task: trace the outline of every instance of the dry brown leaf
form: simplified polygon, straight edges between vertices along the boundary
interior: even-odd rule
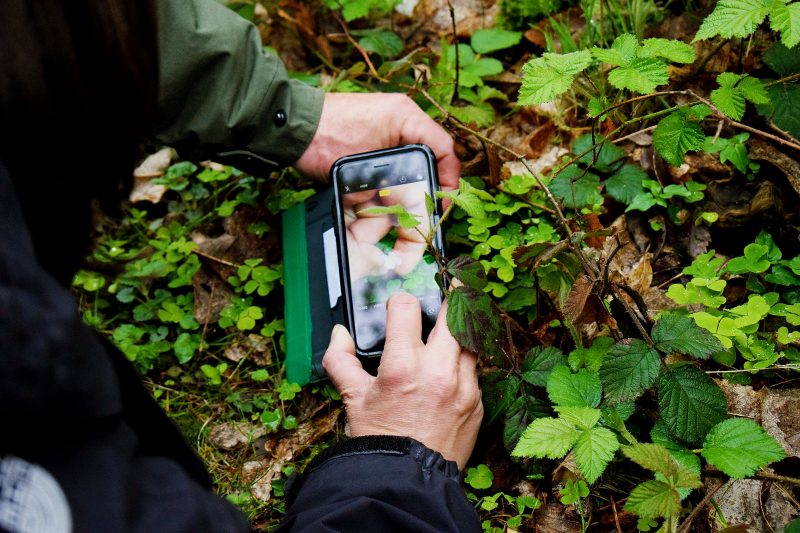
[[[158,203],[167,189],[166,186],[152,183],[153,179],[160,177],[169,166],[174,154],[173,150],[169,148],[165,148],[147,157],[133,172],[134,181],[132,190],[129,196],[129,200],[133,203],[144,201],[148,201],[154,203]]]
[[[262,424],[255,424],[248,422],[232,422],[228,423],[221,423],[212,428],[209,434],[209,441],[218,448],[225,450],[230,450],[245,445],[266,434],[266,427]]]

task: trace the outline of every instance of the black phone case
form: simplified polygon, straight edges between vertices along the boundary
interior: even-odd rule
[[[379,160],[387,156],[394,156],[405,153],[420,152],[426,156],[428,172],[432,179],[434,192],[440,190],[435,154],[426,144],[410,144],[409,145],[345,156],[337,160],[331,167],[330,175],[334,197],[332,208],[338,251],[341,288],[343,302],[342,309],[344,324],[352,334],[354,330],[353,300],[350,289],[348,268],[343,258],[347,257],[346,243],[342,237],[345,231],[343,217],[341,210],[342,200],[340,192],[340,172],[342,167],[350,163],[368,160]],[[357,347],[357,355],[367,361],[376,360],[383,352],[363,352]],[[434,196],[435,207],[432,219],[433,224],[437,223],[442,214],[441,201]],[[440,227],[434,239],[434,244],[439,252],[444,253],[444,243]]]

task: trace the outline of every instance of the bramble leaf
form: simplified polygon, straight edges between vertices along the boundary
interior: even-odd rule
[[[643,518],[667,517],[678,513],[681,509],[680,500],[680,496],[675,488],[663,481],[649,480],[635,487],[631,492],[625,504],[625,509]]]
[[[547,389],[548,395],[554,404],[563,407],[595,407],[599,404],[601,396],[601,388],[600,379],[596,374],[583,369],[573,374],[567,366],[560,366],[553,369],[547,381]]]
[[[643,47],[639,54],[640,57],[661,57],[671,62],[688,64],[694,62],[696,58],[696,53],[694,47],[689,44],[677,40],[660,38],[652,38],[643,40]]]
[[[447,270],[449,274],[466,285],[476,289],[482,289],[488,284],[485,270],[482,264],[478,261],[468,256],[462,255],[448,262],[447,266]]]
[[[653,144],[658,153],[670,164],[679,166],[683,163],[684,157],[689,150],[701,150],[705,141],[705,136],[700,125],[690,119],[683,113],[678,111],[673,113],[660,121],[653,134]]]
[[[601,410],[585,407],[557,407],[555,409],[560,418],[569,422],[581,429],[589,429],[595,426],[599,421],[601,414]]]
[[[552,194],[558,199],[562,199],[565,207],[571,208],[575,208],[602,203],[603,198],[599,190],[600,186],[600,181],[598,176],[589,172],[585,172],[573,164],[566,168],[550,183],[549,187]]]
[[[591,64],[591,51],[583,50],[562,55],[549,53],[544,53],[541,57],[533,59],[524,65],[522,69],[522,81],[519,93],[518,105],[537,105],[552,101],[570,88],[575,78],[579,74]]]
[[[630,204],[636,196],[644,192],[643,181],[648,178],[647,173],[640,167],[636,165],[626,164],[615,174],[608,179],[605,183],[606,190],[611,197],[623,203]]]
[[[579,436],[579,432],[572,423],[562,419],[548,418],[540,418],[533,421],[523,433],[511,454],[516,457],[530,457],[555,459],[563,457],[572,448]]]
[[[757,27],[767,16],[773,4],[773,0],[720,0],[711,14],[705,18],[693,40],[693,42],[703,39],[708,39],[718,35],[726,38],[737,37],[745,37],[754,32]]]
[[[713,427],[706,437],[701,454],[706,460],[733,478],[740,479],[750,476],[770,463],[782,459],[787,455],[779,443],[760,426],[751,420],[739,418],[731,418],[720,423]]]
[[[637,58],[631,61],[629,65],[619,67],[614,69],[609,73],[608,78],[609,83],[615,87],[621,89],[626,89],[643,94],[654,92],[657,86],[667,84],[669,80],[667,65],[661,60],[654,58]]]
[[[552,347],[533,347],[527,354],[522,365],[522,379],[528,383],[537,386],[546,387],[548,378],[553,368],[567,364],[567,360],[559,349]]]
[[[639,339],[625,339],[611,348],[604,361],[599,373],[607,403],[614,404],[635,399],[654,383],[658,375],[660,364],[660,358],[658,352]]]
[[[663,372],[659,380],[659,407],[662,420],[671,433],[682,440],[694,445],[699,445],[712,427],[724,419],[727,413],[727,405],[724,393],[715,382],[702,371],[690,365],[683,365]]]
[[[717,81],[720,87],[711,92],[710,99],[725,115],[738,121],[743,117],[745,109],[745,99],[759,105],[769,103],[769,95],[759,79],[748,76],[744,76],[729,72],[724,72],[717,77]]]
[[[614,433],[609,429],[602,427],[593,427],[582,432],[576,441],[574,449],[576,462],[588,483],[594,483],[604,471],[619,447],[619,443]]]
[[[459,286],[450,291],[448,299],[447,324],[452,334],[464,348],[480,355],[496,356],[500,353],[503,338],[499,315],[493,305],[489,296],[480,290],[465,286]]]
[[[680,487],[691,488],[697,488],[701,484],[699,475],[680,463],[664,445],[652,443],[638,443],[631,446],[623,446],[621,450],[625,456],[645,468],[661,474],[672,483]]]
[[[691,317],[674,313],[664,313],[653,327],[652,336],[658,349],[667,354],[677,351],[699,359],[707,359],[715,352],[724,349],[719,341],[707,330],[699,327]]]
[[[781,42],[788,48],[794,48],[800,41],[800,2],[789,3],[781,0],[781,2],[776,2],[770,14],[770,26],[781,33]]]

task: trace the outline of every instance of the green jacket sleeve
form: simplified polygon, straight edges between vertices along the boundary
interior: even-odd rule
[[[258,30],[254,26],[227,8],[212,0],[158,0],[160,63],[159,101],[160,115],[154,136],[158,141],[176,148],[184,158],[196,158],[238,155],[246,159],[286,165],[294,163],[305,150],[316,130],[322,108],[323,92],[296,80],[289,80],[280,58],[264,51]]]

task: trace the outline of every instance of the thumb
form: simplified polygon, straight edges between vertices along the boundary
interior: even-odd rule
[[[337,324],[333,329],[329,345],[323,358],[323,367],[334,385],[344,399],[351,399],[367,386],[372,378],[363,368],[355,353],[355,346],[354,341],[345,327]]]

